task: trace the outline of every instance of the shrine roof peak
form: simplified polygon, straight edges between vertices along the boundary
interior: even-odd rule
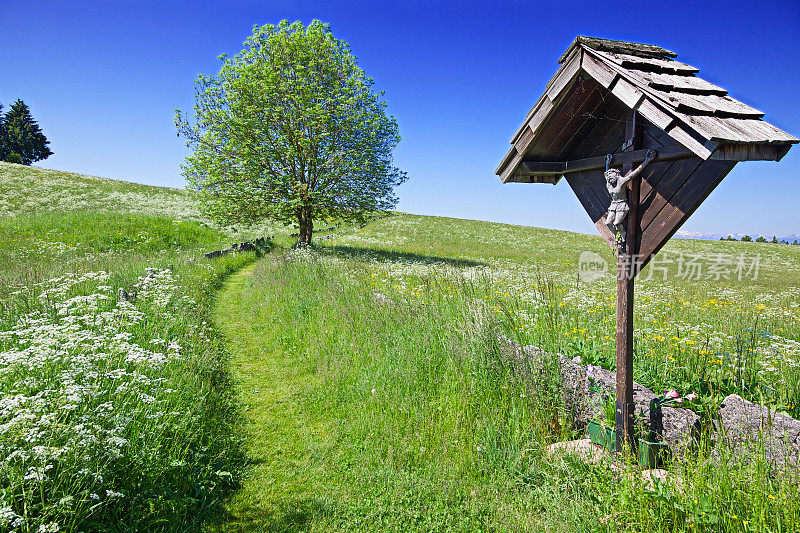
[[[703,160],[714,159],[733,161],[762,160],[780,160],[798,139],[762,119],[764,113],[730,96],[727,90],[698,76],[699,69],[676,60],[676,53],[655,45],[582,36],[577,36],[559,61],[559,68],[511,140],[512,146],[495,170],[503,182],[533,182],[556,183],[561,177],[556,173],[540,174],[526,170],[525,163],[546,161],[554,169],[563,163],[574,168],[574,161],[603,155],[601,151],[618,152],[629,139],[623,136],[625,111],[632,111],[652,126],[648,131],[656,149],[678,145]]]
[[[575,48],[581,45],[595,50],[607,52],[628,54],[648,58],[673,58],[677,57],[677,53],[655,45],[617,40],[606,39],[588,36],[577,36],[569,47],[560,58],[558,62],[563,63]]]

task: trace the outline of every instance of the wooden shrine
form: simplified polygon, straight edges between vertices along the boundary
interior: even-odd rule
[[[659,46],[578,36],[559,60],[561,65],[511,141],[512,146],[496,170],[503,183],[557,183],[563,176],[618,259],[618,280],[616,350],[616,421],[619,450],[624,441],[632,445],[634,408],[632,383],[633,313],[634,278],[740,160],[780,160],[798,139],[762,120],[763,113],[731,97],[723,89],[696,76],[698,69],[675,60],[676,54]],[[655,150],[655,156],[628,185],[626,233],[622,242],[605,221],[612,200],[607,183],[606,154],[612,154],[610,166],[621,167],[624,176],[645,160],[649,150]]]

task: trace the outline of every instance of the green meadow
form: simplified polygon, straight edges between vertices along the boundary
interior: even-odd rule
[[[634,464],[588,463],[572,456],[548,457],[547,445],[584,436],[573,430],[561,396],[556,358],[526,382],[500,355],[498,335],[613,370],[616,301],[612,256],[599,237],[552,230],[400,213],[316,237],[315,247],[293,251],[290,228],[267,224],[256,228],[216,226],[198,214],[191,193],[0,163],[0,531],[797,531],[800,526],[797,472],[777,475],[758,456],[746,463],[734,460],[724,448],[705,446],[668,466],[668,481],[646,484]],[[636,285],[635,379],[655,391],[697,392],[710,403],[732,392],[797,418],[800,414],[800,247],[777,244],[672,240]],[[207,260],[202,253],[255,237],[276,235],[270,248]],[[580,277],[580,252],[591,252],[609,265],[608,275],[589,281]]]

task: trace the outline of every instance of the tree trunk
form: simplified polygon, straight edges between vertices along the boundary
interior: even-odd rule
[[[311,244],[311,242],[313,231],[313,214],[311,206],[305,206],[300,208],[298,215],[298,221],[300,232],[300,236],[298,241],[298,245],[302,246]]]

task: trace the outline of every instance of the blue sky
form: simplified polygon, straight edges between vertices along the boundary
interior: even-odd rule
[[[282,19],[308,21],[316,18],[330,23],[336,36],[348,41],[363,67],[385,93],[389,112],[397,118],[403,139],[395,154],[397,163],[411,179],[397,190],[400,211],[497,221],[594,233],[592,224],[567,185],[502,185],[492,172],[509,146],[509,140],[557,67],[557,59],[577,34],[653,43],[678,52],[680,60],[699,67],[701,76],[729,90],[731,95],[765,112],[767,120],[796,136],[800,135],[800,70],[795,47],[800,35],[800,2],[681,2],[665,3],[599,2],[444,2],[184,1],[57,1],[1,0],[0,102],[6,105],[21,97],[29,106],[51,143],[54,155],[37,166],[153,184],[184,187],[178,166],[187,152],[173,125],[174,109],[191,110],[194,75],[216,73],[219,53],[236,53],[255,24],[275,23]],[[780,162],[740,163],[684,227],[692,231],[778,234],[800,233],[800,147],[796,147]]]

